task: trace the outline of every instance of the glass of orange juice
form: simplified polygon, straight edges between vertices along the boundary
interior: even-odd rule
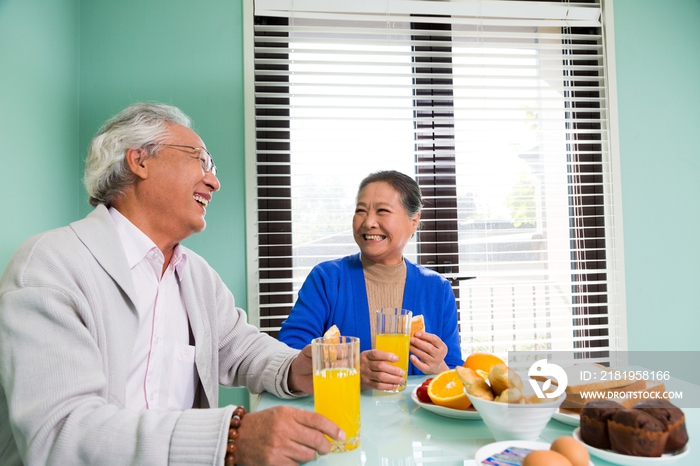
[[[401,368],[405,374],[403,383],[398,386],[396,391],[401,391],[405,389],[406,385],[406,377],[408,370],[410,339],[410,332],[412,315],[412,311],[398,308],[385,308],[377,310],[376,315],[375,349],[393,353],[398,356],[398,361],[392,364]]]
[[[312,351],[313,379],[315,412],[325,416],[339,426],[346,433],[346,440],[342,442],[336,442],[329,438],[332,443],[331,452],[343,452],[356,449],[360,443],[360,430],[361,422],[360,399],[361,384],[360,373],[360,340],[356,337],[337,336],[328,338],[322,337],[311,341]]]

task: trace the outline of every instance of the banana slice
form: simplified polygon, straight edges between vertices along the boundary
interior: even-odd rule
[[[493,401],[494,397],[493,393],[485,380],[478,376],[474,370],[460,366],[455,367],[458,376],[469,394],[488,401]]]
[[[498,402],[516,404],[522,404],[526,403],[525,397],[520,389],[514,387],[503,390],[499,396],[495,397],[494,401]]]
[[[507,365],[503,364],[498,364],[493,367],[489,373],[488,379],[490,384],[490,386],[496,396],[499,396],[504,391],[509,388],[515,388],[519,390],[521,394],[524,392],[523,384],[519,375],[515,371],[510,371]]]

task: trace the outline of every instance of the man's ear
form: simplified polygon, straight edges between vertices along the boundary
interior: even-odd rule
[[[146,179],[148,176],[148,165],[147,161],[150,157],[146,150],[143,148],[131,148],[127,150],[125,155],[128,167],[135,176],[142,179]]]

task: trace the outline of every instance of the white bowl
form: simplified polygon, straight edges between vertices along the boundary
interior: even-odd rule
[[[524,440],[535,441],[566,397],[565,393],[550,401],[533,404],[514,404],[491,401],[487,401],[470,395],[465,392],[484,422],[491,432],[496,441],[517,440]]]

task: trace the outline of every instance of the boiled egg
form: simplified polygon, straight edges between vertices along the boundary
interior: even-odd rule
[[[528,454],[524,459],[521,466],[572,466],[572,463],[563,455],[555,451],[549,450],[537,450]]]
[[[588,466],[590,462],[590,456],[588,451],[582,443],[574,438],[569,436],[562,436],[553,441],[550,447],[550,451],[555,451],[561,454],[567,458],[573,466]]]

